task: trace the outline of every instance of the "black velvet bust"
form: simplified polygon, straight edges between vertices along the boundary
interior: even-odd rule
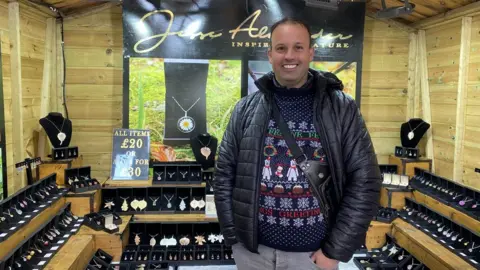
[[[63,117],[62,113],[56,112],[51,112],[45,117],[40,119],[39,122],[44,129],[51,143],[54,148],[64,147],[68,147],[70,143],[72,135],[72,122],[68,119]],[[66,136],[62,143],[57,136],[61,130]]]
[[[192,150],[194,154],[196,161],[201,165],[204,170],[212,168],[215,166],[215,159],[218,142],[218,139],[211,135],[207,133],[203,134],[199,134],[195,136],[191,137],[190,141]],[[208,147],[211,152],[207,159],[202,153],[200,149],[204,146]]]
[[[423,136],[427,131],[430,127],[430,124],[426,122],[419,118],[413,118],[406,122],[401,125],[400,134],[401,142],[403,147],[415,148],[418,144]],[[408,133],[409,135],[410,131],[413,131],[414,136],[410,139]]]

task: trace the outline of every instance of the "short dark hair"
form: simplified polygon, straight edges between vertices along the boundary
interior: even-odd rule
[[[309,45],[311,48],[313,45],[313,40],[311,37],[312,35],[310,26],[303,20],[298,18],[290,17],[284,17],[284,18],[276,22],[271,26],[270,31],[270,47],[272,47],[272,38],[274,30],[279,26],[285,24],[297,24],[303,26],[308,32],[310,42]]]

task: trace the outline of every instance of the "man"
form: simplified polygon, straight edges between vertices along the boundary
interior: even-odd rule
[[[287,18],[274,24],[271,29],[271,43],[267,55],[274,71],[255,81],[259,91],[241,99],[234,109],[220,146],[214,185],[217,214],[226,244],[231,245],[238,269],[337,269],[339,261],[348,262],[355,251],[364,243],[367,229],[377,210],[381,184],[380,173],[372,142],[362,117],[353,98],[342,92],[343,86],[340,80],[331,73],[314,71],[308,67],[313,58],[314,52],[309,26],[298,20]],[[309,180],[298,166],[272,114],[272,108],[276,103],[285,122],[308,159],[323,162],[330,171],[330,181],[325,181],[317,200]]]

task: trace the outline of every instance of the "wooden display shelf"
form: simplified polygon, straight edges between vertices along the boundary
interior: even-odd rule
[[[405,198],[411,198],[412,196],[412,192],[410,191],[398,191],[393,188],[390,188],[382,187],[380,197],[380,205],[383,207],[388,207],[398,209],[396,210],[402,209],[405,205]],[[390,193],[391,196],[389,196],[389,191]]]
[[[476,269],[461,258],[421,231],[398,217],[397,219],[393,221],[392,236],[400,246],[406,249],[411,254],[426,265],[428,268],[437,270],[446,269],[456,270],[461,269],[463,270]]]
[[[446,205],[431,197],[425,194],[418,191],[414,191],[412,197],[416,202],[424,205],[448,218],[454,222],[461,225],[475,233],[480,235],[480,221],[473,218],[461,212],[456,209]]]
[[[406,175],[413,177],[415,174],[415,167],[423,169],[427,171],[431,171],[432,165],[432,161],[433,160],[424,158],[414,159],[396,157],[395,155],[390,155],[389,158],[389,164],[397,165],[397,174]]]
[[[79,216],[83,216],[90,213],[94,212],[98,212],[100,209],[102,196],[101,195],[101,189],[97,189],[99,190],[94,190],[80,193],[76,193],[70,192],[66,194],[66,198],[67,202],[71,202],[71,210],[74,215]]]
[[[0,243],[0,258],[3,258],[9,254],[13,250],[23,241],[36,231],[40,226],[48,221],[55,215],[59,212],[61,208],[65,206],[65,198],[61,197],[55,202],[50,206],[45,209],[26,224],[20,229],[4,241]]]
[[[218,218],[205,217],[205,214],[160,214],[162,215],[154,214],[144,214],[140,215],[135,215],[131,222],[218,222]]]
[[[129,237],[129,224],[132,216],[120,216],[122,220],[122,224],[117,226],[119,226],[119,232],[111,234],[103,231],[96,231],[85,225],[81,226],[77,234],[78,235],[88,235],[92,236],[94,240],[95,250],[101,249],[113,256],[113,261],[120,261],[123,250],[128,243]]]
[[[53,173],[56,173],[56,181],[57,185],[61,186],[65,186],[65,169],[81,167],[83,163],[83,157],[79,156],[78,158],[72,159],[53,161],[42,161],[42,164],[37,166],[37,175],[39,180]]]
[[[206,182],[192,184],[188,183],[178,182],[164,182],[160,184],[154,184],[152,183],[153,179],[147,180],[137,181],[115,180],[107,179],[103,185],[106,188],[125,187],[129,187],[133,188],[138,187],[206,187]]]
[[[70,238],[60,250],[55,254],[49,263],[45,266],[44,270],[76,270],[85,269],[95,252],[93,236],[85,235],[75,235]]]
[[[392,228],[392,224],[384,223],[376,221],[372,221],[367,232],[366,237],[366,246],[368,250],[370,250],[374,248],[380,248],[385,245],[386,241],[386,235],[390,233]]]

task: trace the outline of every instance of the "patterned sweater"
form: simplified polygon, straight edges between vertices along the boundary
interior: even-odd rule
[[[266,246],[284,251],[299,252],[315,251],[319,249],[326,232],[326,225],[319,207],[318,201],[312,194],[309,188],[309,183],[294,161],[287,145],[276,122],[272,115],[269,125],[264,145],[264,166],[262,172],[261,189],[259,201],[259,243]],[[301,89],[287,89],[277,86],[275,90],[275,98],[283,117],[290,129],[298,144],[309,159],[326,161],[326,157],[313,124],[313,107],[314,93],[312,89],[311,78]]]

